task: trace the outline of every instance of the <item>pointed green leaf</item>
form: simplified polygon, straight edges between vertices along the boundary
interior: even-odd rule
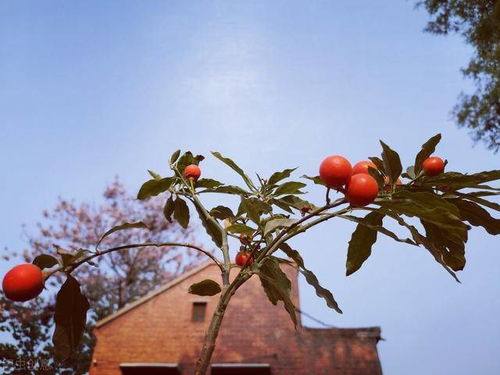
[[[346,266],[346,277],[358,270],[371,254],[371,249],[377,238],[377,231],[360,223],[352,234],[351,239],[349,242]],[[375,226],[382,226],[382,223],[384,215],[378,212],[374,211],[365,216],[362,220],[365,223]]]
[[[321,180],[319,176],[315,176],[313,177],[305,175],[302,175],[301,178],[304,178],[310,180],[314,182],[314,184],[325,186],[325,185],[322,180]]]
[[[154,178],[152,179],[159,180],[161,179],[161,176],[157,173],[153,171],[148,169],[148,173]]]
[[[300,182],[290,181],[283,184],[279,185],[278,186],[274,192],[274,195],[277,196],[288,194],[302,194],[304,193],[299,190],[302,188],[306,186],[306,184]]]
[[[147,225],[144,222],[140,221],[138,222],[128,223],[128,222],[118,225],[112,228],[102,235],[97,244],[96,246],[97,248],[102,241],[102,240],[113,233],[117,231],[136,228],[144,228],[148,229]]]
[[[192,284],[189,288],[188,293],[203,296],[212,296],[217,294],[221,292],[221,288],[219,284],[218,283],[214,281],[209,279],[206,279],[202,281],[197,283]]]
[[[459,215],[459,210],[452,204],[446,200],[435,194],[427,192],[413,192],[402,190],[392,195],[392,200],[382,200],[378,202],[382,207],[390,209],[399,214],[403,214],[410,217],[416,217],[432,223],[438,226],[450,236],[455,238],[460,241],[467,237],[467,231],[469,227],[460,220]]]
[[[176,162],[180,155],[181,150],[178,150],[174,152],[171,156],[170,160],[170,164],[174,164]]]
[[[222,220],[224,220],[230,218],[234,218],[235,216],[231,209],[227,207],[221,205],[214,208],[210,211],[210,215],[217,219]]]
[[[473,174],[463,174],[456,172],[449,172],[443,173],[435,177],[427,177],[422,182],[423,185],[434,186],[446,186],[452,190],[457,190],[465,188],[484,188],[484,185],[479,185],[486,182],[500,180],[500,170],[492,170]]]
[[[440,229],[434,224],[421,220],[421,222],[426,232],[426,239],[433,245],[433,249],[437,250],[441,256],[442,262],[455,271],[463,270],[466,262],[465,255],[465,241],[461,241],[457,242],[444,235]]]
[[[380,141],[383,149],[382,156],[384,168],[386,174],[389,178],[391,185],[395,184],[402,172],[402,167],[399,155],[387,145],[382,141]]]
[[[207,192],[220,193],[237,195],[241,195],[245,196],[250,194],[249,192],[237,186],[230,185],[227,185],[223,186],[219,186],[212,188],[206,188],[208,189],[202,191],[203,193]]]
[[[196,200],[194,203],[200,219],[205,230],[217,247],[221,248],[222,244],[222,228],[215,223],[209,218],[205,214],[202,208],[197,205]]]
[[[250,189],[255,191],[256,190],[255,186],[251,180],[246,174],[235,162],[228,158],[224,157],[218,152],[212,152],[213,155],[218,159],[227,165],[240,175]]]
[[[165,217],[168,222],[172,223],[172,214],[174,213],[175,205],[172,196],[170,196],[166,202],[163,212]]]
[[[384,173],[386,173],[383,160],[377,157],[369,157],[368,159],[374,163],[378,170]]]
[[[264,235],[266,235],[270,233],[279,228],[285,228],[289,227],[297,222],[298,221],[294,219],[290,219],[278,218],[280,219],[276,219],[268,221],[265,226]]]
[[[279,248],[289,257],[295,261],[299,268],[299,270],[304,276],[307,282],[315,289],[317,296],[324,299],[328,307],[329,307],[341,314],[343,313],[338,304],[329,290],[321,286],[317,278],[314,273],[306,268],[303,260],[298,251],[294,250],[286,243],[282,243]]]
[[[148,181],[142,185],[137,195],[137,199],[142,200],[150,197],[155,196],[169,189],[175,179],[171,177],[166,177],[168,178],[163,178],[158,180],[154,179]]]
[[[58,260],[54,257],[50,255],[46,254],[43,254],[36,256],[32,263],[37,266],[41,269],[51,268],[56,265],[59,264]]]
[[[441,139],[441,134],[436,134],[435,136],[431,137],[428,141],[423,144],[421,149],[417,155],[415,160],[414,171],[415,176],[419,174],[422,169],[422,164],[424,160],[431,156],[434,152],[437,145]]]
[[[202,178],[195,183],[195,188],[205,188],[210,189],[215,188],[219,186],[224,185],[220,182],[212,179],[205,178]]]
[[[190,218],[189,209],[186,202],[181,198],[179,197],[178,196],[174,202],[174,217],[183,228],[187,228],[188,227]]]
[[[86,322],[86,315],[89,308],[89,304],[85,296],[81,293],[80,286],[77,280],[70,275],[68,275],[66,280],[57,294],[54,319],[56,327],[53,336],[53,342],[56,356],[59,361],[63,361],[71,357],[78,347],[83,334]]]
[[[290,177],[291,173],[297,169],[298,168],[294,168],[290,169],[286,169],[280,172],[276,172],[272,174],[268,181],[268,185],[273,185],[282,180],[286,178]]]
[[[460,199],[450,199],[449,201],[455,205],[459,210],[461,219],[466,221],[475,226],[481,226],[489,233],[493,235],[500,234],[500,219],[493,218],[487,211],[478,205],[478,204]]]
[[[241,233],[249,235],[253,235],[251,234],[255,233],[256,229],[250,227],[244,224],[239,223],[235,223],[226,228],[227,231],[231,233]]]
[[[291,287],[291,283],[286,274],[280,269],[278,261],[273,257],[269,257],[261,266],[258,273],[260,280],[265,292],[272,304],[277,305],[278,301],[282,301],[286,310],[295,326],[296,327],[298,323],[296,313],[296,309],[290,297]]]

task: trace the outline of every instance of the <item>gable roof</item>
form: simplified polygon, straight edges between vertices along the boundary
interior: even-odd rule
[[[191,270],[184,273],[178,277],[172,280],[161,287],[149,293],[137,300],[127,305],[113,313],[98,321],[95,326],[97,328],[101,327],[131,310],[141,305],[162,293],[168,290],[181,282],[203,270],[209,266],[214,265],[213,261],[208,261]]]

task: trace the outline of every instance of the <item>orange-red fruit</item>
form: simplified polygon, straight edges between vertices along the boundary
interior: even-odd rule
[[[324,183],[327,187],[334,188],[338,188],[346,184],[349,180],[352,174],[352,167],[349,161],[345,158],[339,155],[332,155],[323,160],[320,166],[319,172],[320,178]]]
[[[444,171],[445,165],[444,161],[439,157],[429,157],[423,161],[422,167],[424,174],[425,175],[431,177],[436,176],[440,174]]]
[[[377,181],[370,175],[361,173],[352,176],[347,187],[346,192],[347,200],[354,206],[364,206],[373,202],[377,196],[379,189]]]
[[[369,161],[361,161],[357,163],[356,163],[353,168],[352,171],[352,175],[358,174],[361,173],[369,174],[369,170],[368,172],[369,167],[374,168],[372,169],[377,169],[376,165],[373,162]]]
[[[191,180],[197,181],[198,179],[201,175],[201,170],[197,165],[193,164],[186,166],[183,172],[184,176],[188,179],[193,179]]]
[[[42,291],[44,287],[44,281],[43,274],[40,268],[33,264],[23,264],[14,267],[5,275],[2,286],[5,294],[8,299],[15,301],[26,301],[37,297]]]
[[[245,266],[245,262],[247,266],[251,266],[253,263],[254,259],[252,255],[246,252],[245,252],[239,251],[241,252],[238,252],[235,258],[235,262],[238,266],[242,267]],[[248,262],[247,264],[247,260],[248,258]]]

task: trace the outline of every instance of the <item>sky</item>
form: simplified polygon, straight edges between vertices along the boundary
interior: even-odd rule
[[[3,176],[0,181],[0,248],[24,249],[21,225],[33,230],[44,209],[53,207],[58,196],[97,203],[106,185],[117,175],[134,193],[147,178],[147,168],[167,175],[169,154],[179,148],[208,156],[202,165],[204,176],[239,184],[237,176],[208,154],[214,150],[233,158],[250,174],[270,175],[273,171],[299,166],[298,174],[316,175],[322,158],[338,153],[355,162],[380,153],[379,138],[398,151],[405,166],[411,165],[422,143],[438,132],[444,137],[436,153],[449,161],[448,170],[471,172],[499,168],[499,158],[479,144],[474,145],[466,130],[455,127],[449,114],[461,90],[471,90],[471,83],[463,80],[460,71],[473,52],[458,36],[440,37],[422,33],[429,15],[409,1],[223,1],[50,1],[0,1],[0,168]],[[308,285],[301,283],[302,310],[336,327],[381,326],[384,340],[377,344],[384,374],[500,374],[500,284],[498,240],[477,227],[469,233],[466,270],[460,273],[461,285],[444,272],[425,250],[381,239],[360,271],[345,278],[345,256],[353,225],[330,221],[292,242],[324,285],[331,289],[345,312],[342,316],[327,308]],[[325,192],[312,185],[307,198],[319,204]],[[0,275],[15,263],[0,264]],[[305,325],[319,326],[314,322],[304,318]],[[200,230],[200,241],[209,241]],[[218,204],[213,197],[206,204]]]

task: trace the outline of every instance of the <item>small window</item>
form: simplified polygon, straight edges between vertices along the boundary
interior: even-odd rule
[[[254,364],[246,363],[238,364],[232,363],[234,364],[212,364],[211,369],[211,375],[271,375],[271,369],[269,364]]]
[[[192,321],[195,322],[203,322],[205,319],[206,307],[207,303],[205,302],[194,302],[193,304],[192,317]]]

